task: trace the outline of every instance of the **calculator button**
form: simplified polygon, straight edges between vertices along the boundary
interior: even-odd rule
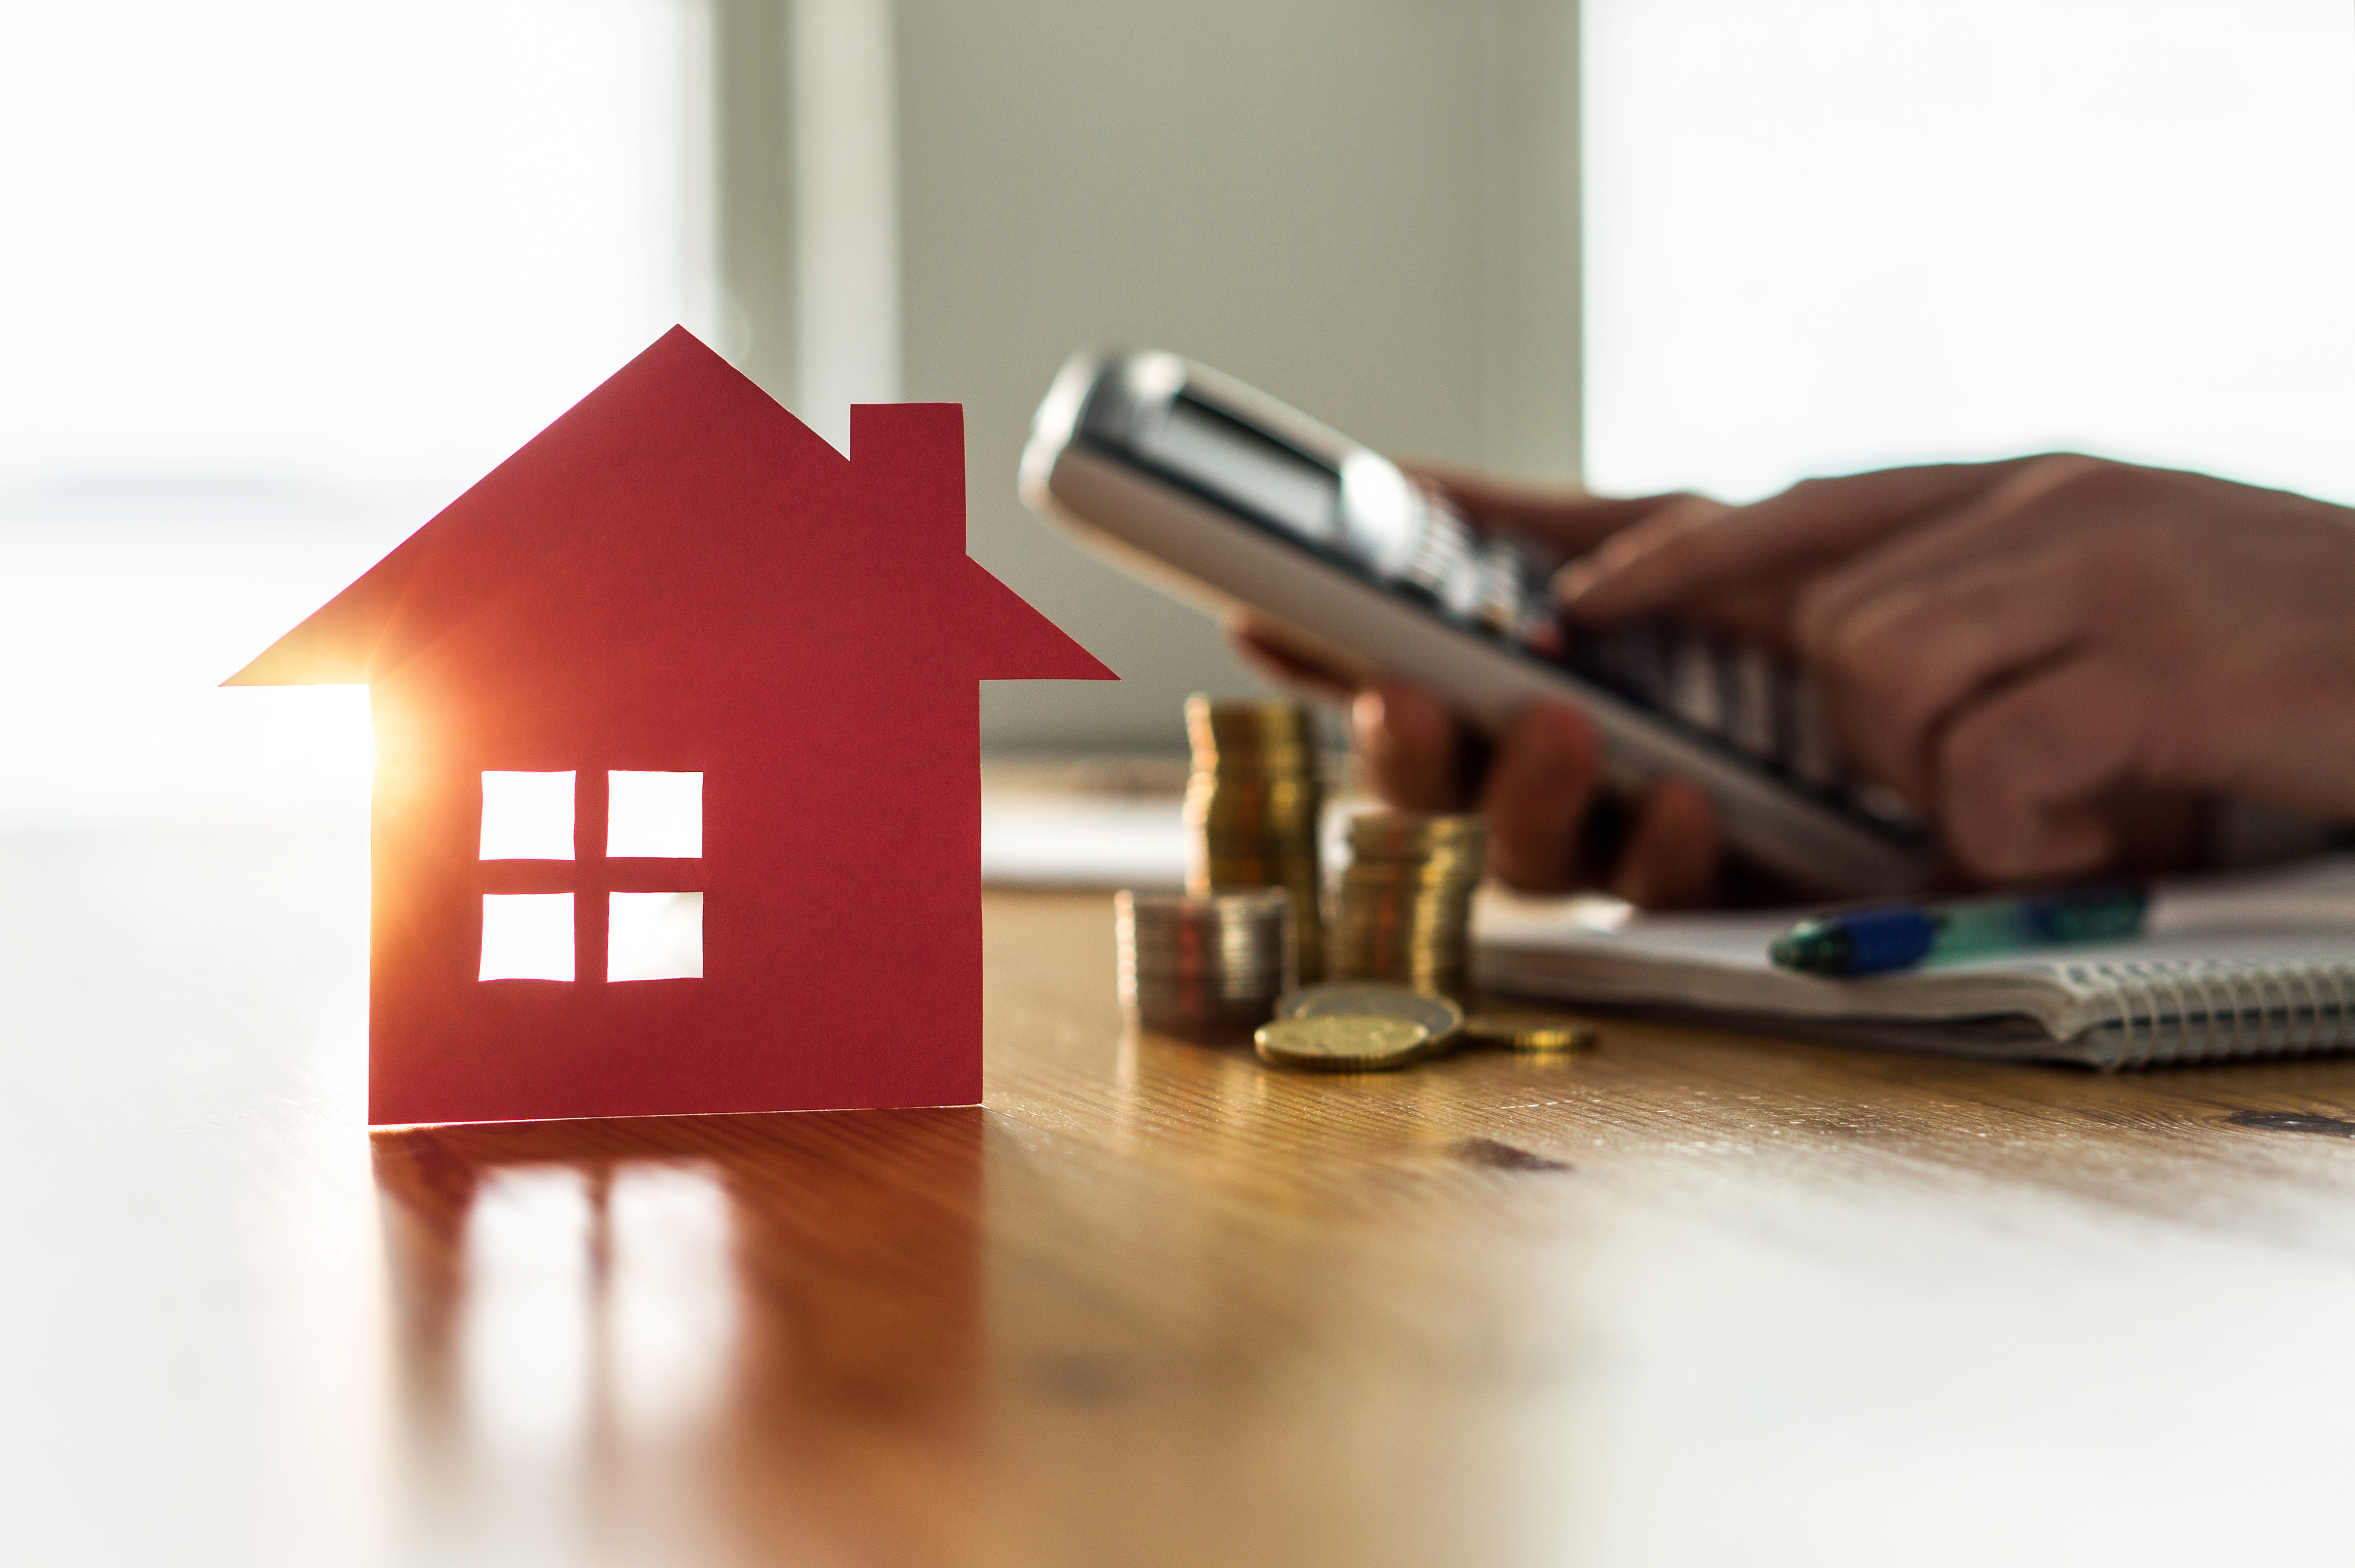
[[[1723,733],[1728,716],[1723,674],[1718,654],[1706,634],[1681,629],[1673,634],[1668,656],[1669,705],[1676,716],[1693,727],[1713,735]]]
[[[1753,756],[1771,762],[1781,760],[1781,687],[1784,683],[1773,655],[1761,644],[1746,642],[1734,645],[1728,656],[1731,709],[1728,734],[1736,745]]]
[[[1841,763],[1834,738],[1828,705],[1820,686],[1810,677],[1800,674],[1792,679],[1789,689],[1789,720],[1790,731],[1787,765],[1794,776],[1804,782],[1824,788],[1833,787],[1840,781]]]

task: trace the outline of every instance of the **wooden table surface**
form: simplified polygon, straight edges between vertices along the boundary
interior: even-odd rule
[[[2094,1077],[1612,1023],[1599,1051],[1563,1060],[1466,1055],[1397,1074],[1324,1078],[1273,1073],[1237,1051],[1124,1036],[1113,999],[1110,902],[1101,894],[988,897],[988,1104],[974,1109],[364,1131],[364,837],[347,829],[21,834],[0,841],[0,1059],[8,1073],[0,1550],[22,1563],[2339,1563],[2355,1557],[2342,1507],[2355,1378],[2355,1061]]]

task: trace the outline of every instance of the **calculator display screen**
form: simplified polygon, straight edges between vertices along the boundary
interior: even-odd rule
[[[1152,442],[1156,457],[1188,471],[1198,482],[1251,506],[1268,519],[1305,539],[1323,542],[1335,537],[1340,494],[1340,477],[1335,471],[1233,419],[1182,395],[1173,400]]]

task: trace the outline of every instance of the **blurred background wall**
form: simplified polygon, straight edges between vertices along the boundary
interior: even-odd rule
[[[2338,274],[2355,237],[2355,16],[2339,0],[1989,0],[1962,8],[1848,0],[1214,0],[1151,8],[1123,0],[238,0],[0,9],[0,657],[17,675],[0,698],[0,816],[73,815],[136,799],[201,810],[357,809],[367,730],[355,693],[216,693],[211,687],[674,322],[684,321],[837,441],[853,400],[948,399],[967,406],[972,550],[1114,664],[1122,684],[992,688],[985,734],[997,749],[1175,747],[1179,695],[1249,686],[1205,622],[1085,559],[1020,512],[1011,474],[1029,413],[1060,358],[1082,343],[1157,343],[1231,369],[1381,448],[1631,490],[1688,484],[1737,498],[1866,464],[2071,445],[2354,498],[2355,299]],[[301,705],[342,714],[333,746]]]
[[[1575,475],[1578,443],[1576,9],[1558,0],[1200,1],[1183,6],[1047,0],[718,0],[720,51],[721,212],[767,211],[779,172],[796,183],[786,213],[800,239],[773,256],[747,228],[730,235],[722,316],[739,361],[820,429],[838,433],[849,400],[900,396],[966,405],[972,551],[1121,672],[1122,685],[1013,683],[984,688],[984,741],[997,747],[1174,746],[1179,701],[1188,690],[1253,688],[1205,618],[1083,559],[1020,508],[1011,481],[1031,411],[1064,356],[1084,344],[1171,347],[1253,381],[1368,442],[1395,451]],[[775,111],[746,59],[776,60],[783,50]],[[774,174],[761,151],[781,131],[797,144]],[[731,167],[763,184],[740,189]]]

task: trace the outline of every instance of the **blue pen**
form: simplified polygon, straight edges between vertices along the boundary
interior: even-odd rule
[[[1891,972],[1926,964],[1992,956],[2057,944],[2129,939],[2141,934],[2150,902],[2149,890],[2142,884],[2114,883],[2074,889],[1930,903],[1895,903],[1839,912],[1803,920],[1772,942],[1768,955],[1778,966],[1817,975],[1845,977]]]

